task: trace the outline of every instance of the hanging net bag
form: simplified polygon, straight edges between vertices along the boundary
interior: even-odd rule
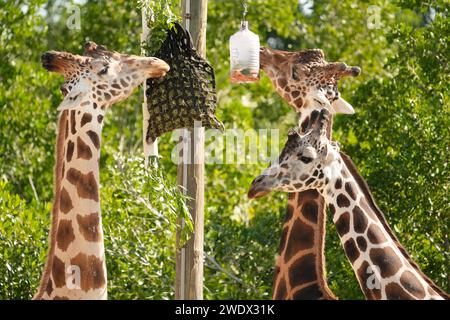
[[[195,51],[190,35],[180,24],[176,23],[174,28],[170,29],[164,42],[155,56],[164,60],[169,64],[170,70],[164,77],[155,79],[148,79],[146,95],[147,99],[147,107],[149,114],[149,123],[146,138],[147,142],[151,143],[158,137],[175,129],[194,127],[194,121],[200,121],[204,127],[223,130],[224,126],[215,116],[215,111],[217,103],[214,71],[210,64]]]

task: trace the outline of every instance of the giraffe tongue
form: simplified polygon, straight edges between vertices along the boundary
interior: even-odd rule
[[[260,189],[257,185],[252,185],[250,188],[249,192],[248,190],[248,198],[251,199],[256,199],[264,196],[271,192],[269,190],[261,188]]]

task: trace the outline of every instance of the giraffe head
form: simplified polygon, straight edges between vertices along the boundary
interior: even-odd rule
[[[106,107],[125,99],[131,94],[133,90],[148,78],[154,78],[164,76],[169,69],[168,64],[158,58],[150,57],[143,57],[132,55],[122,54],[113,51],[109,51],[106,47],[98,45],[93,42],[87,42],[84,47],[84,55],[82,56],[64,52],[50,51],[42,54],[42,64],[47,70],[59,73],[64,76],[65,81],[61,88],[62,93],[65,97],[62,103],[58,109],[61,110],[73,108],[88,100],[95,102],[99,107]]]
[[[278,159],[273,163],[259,176],[254,180],[248,193],[248,198],[257,198],[265,195],[274,190],[289,192],[299,192],[311,189],[323,190],[326,186],[340,170],[341,164],[338,143],[329,141],[326,133],[329,119],[331,118],[329,111],[325,108],[320,111],[314,110],[311,115],[311,119],[310,124],[303,135],[296,129],[289,132],[288,140]]]
[[[358,67],[349,67],[345,63],[337,62],[329,63],[325,61],[323,51],[319,49],[312,49],[295,52],[289,52],[262,47],[260,50],[260,66],[270,78],[278,93],[293,107],[296,112],[301,113],[310,114],[313,110],[306,111],[316,106],[319,108],[328,108],[330,112],[335,113],[335,112],[349,114],[355,113],[352,106],[341,98],[337,87],[337,83],[339,79],[350,76],[354,77],[359,75],[362,70]]]

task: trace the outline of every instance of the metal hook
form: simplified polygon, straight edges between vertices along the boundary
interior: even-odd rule
[[[248,12],[247,8],[248,9],[247,1],[242,1],[242,5],[244,9],[243,14],[243,21],[247,20],[246,19],[246,16]]]

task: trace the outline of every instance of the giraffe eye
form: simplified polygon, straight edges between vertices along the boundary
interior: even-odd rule
[[[293,66],[292,69],[292,78],[296,81],[300,80],[299,79],[299,76],[295,66]]]
[[[310,157],[302,156],[301,155],[300,160],[306,164],[311,162],[313,159]]]
[[[109,68],[110,67],[106,66],[98,72],[98,75],[103,75],[107,74]]]

